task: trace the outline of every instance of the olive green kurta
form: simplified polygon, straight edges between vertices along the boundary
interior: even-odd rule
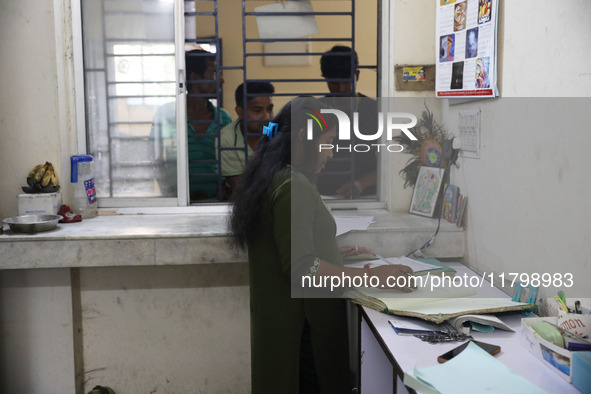
[[[302,174],[290,173],[290,167],[275,174],[268,206],[261,212],[262,222],[253,241],[248,246],[250,273],[252,370],[252,394],[263,394],[298,393],[300,343],[305,320],[309,323],[311,340],[318,379],[322,393],[350,393],[349,359],[345,303],[343,299],[291,298],[291,271],[308,272],[316,257],[337,264],[343,265],[335,239],[336,227],[333,217],[325,206],[316,190]]]

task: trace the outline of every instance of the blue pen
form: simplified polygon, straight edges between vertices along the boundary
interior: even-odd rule
[[[569,342],[567,346],[567,350],[572,351],[587,351],[591,350],[591,345],[589,344],[581,343],[577,343]]]

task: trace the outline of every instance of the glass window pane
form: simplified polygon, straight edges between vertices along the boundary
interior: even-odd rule
[[[120,198],[139,197],[177,197],[176,154],[176,77],[173,2],[163,1],[82,0],[84,59],[87,117],[88,153],[94,155],[98,197]]]

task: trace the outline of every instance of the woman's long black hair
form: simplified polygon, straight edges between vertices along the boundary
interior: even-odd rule
[[[245,248],[256,232],[264,207],[268,203],[269,189],[276,173],[291,163],[292,151],[292,139],[297,138],[297,134],[301,129],[307,130],[307,121],[312,118],[309,114],[314,114],[317,119],[321,108],[330,108],[313,97],[298,97],[287,103],[270,122],[278,124],[277,133],[270,138],[266,136],[262,137],[255,155],[248,163],[237,187],[233,192],[231,200],[233,208],[230,220],[230,226],[236,242],[240,247]],[[328,127],[323,123],[322,129],[317,122],[313,120],[313,140],[303,140],[305,158],[302,165],[292,167],[293,169],[299,171],[313,181],[315,175],[313,171],[316,163],[316,155],[315,142],[321,131]],[[333,125],[328,125],[329,129]]]

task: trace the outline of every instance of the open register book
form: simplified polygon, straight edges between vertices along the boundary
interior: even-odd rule
[[[403,264],[408,266],[413,270],[415,275],[440,275],[453,277],[456,272],[453,268],[449,267],[438,260],[433,258],[419,259],[413,259],[406,257],[390,257],[383,260],[371,255],[360,255],[347,259],[347,266],[354,267],[362,267],[369,262],[372,268],[381,265],[392,264],[390,265]]]
[[[453,318],[449,320],[450,324],[459,332],[467,334],[472,330],[484,332],[492,332],[496,328],[512,332],[515,331],[493,314],[465,314]]]
[[[423,281],[423,285],[410,293],[393,290],[383,290],[375,288],[358,288],[348,290],[345,295],[356,303],[389,314],[415,317],[436,323],[441,323],[452,318],[469,314],[482,314],[529,309],[535,306],[531,304],[514,302],[507,298],[484,298],[476,295],[476,290],[472,287],[459,287],[431,286],[438,283],[432,283],[433,277]]]

